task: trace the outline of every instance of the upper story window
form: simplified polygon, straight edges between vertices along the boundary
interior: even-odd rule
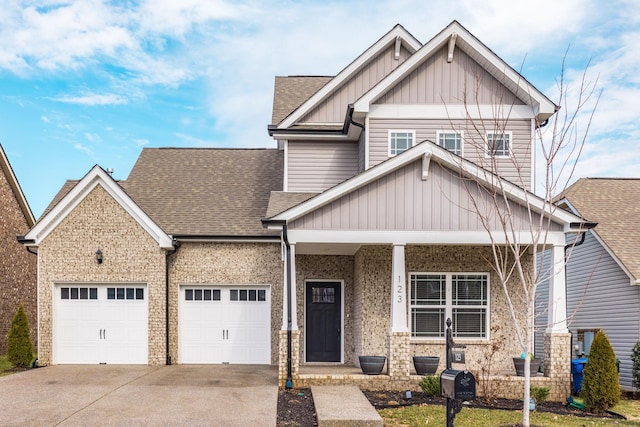
[[[410,281],[411,338],[445,338],[445,322],[448,317],[452,319],[452,332],[454,337],[465,338],[488,338],[489,312],[489,275],[484,273],[411,273]]]
[[[503,133],[499,133],[487,132],[487,156],[494,157],[509,157],[511,154],[510,150],[511,144],[511,133],[507,132]]]
[[[438,132],[437,135],[438,144],[442,147],[451,152],[459,156],[463,156],[462,149],[462,136],[460,133],[453,131],[448,131],[444,132]]]
[[[415,139],[415,131],[405,130],[389,130],[389,156],[394,156],[403,152],[407,150],[413,146]]]

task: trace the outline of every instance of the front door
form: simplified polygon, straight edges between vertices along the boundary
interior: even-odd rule
[[[342,334],[341,325],[341,282],[315,282],[306,282],[306,322],[305,326],[306,338],[306,362],[341,362],[341,338]]]

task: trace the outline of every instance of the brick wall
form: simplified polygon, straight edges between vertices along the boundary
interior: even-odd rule
[[[29,321],[31,340],[35,350],[37,346],[37,297],[36,286],[37,260],[36,256],[27,252],[25,248],[17,242],[16,236],[27,234],[29,226],[5,175],[0,168],[0,309],[0,354],[5,354],[7,347],[7,336],[14,316],[17,310],[19,303],[23,303]]]
[[[165,288],[165,251],[159,248],[158,244],[101,186],[97,186],[43,241],[38,249],[39,276],[38,280],[39,334],[39,359],[42,364],[52,364],[53,350],[53,290],[56,283],[147,283],[149,317],[148,326],[148,364],[153,365],[165,364],[165,306],[164,302]],[[104,259],[102,265],[96,262],[95,253],[98,248],[102,251]]]
[[[178,333],[178,308],[179,286],[183,284],[256,285],[269,285],[271,294],[271,364],[278,364],[279,331],[282,325],[283,271],[283,264],[281,256],[281,245],[277,243],[183,243],[169,260],[170,294],[170,338],[171,358],[179,364],[178,349],[179,342]]]

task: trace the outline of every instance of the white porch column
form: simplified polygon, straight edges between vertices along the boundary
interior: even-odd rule
[[[564,245],[554,245],[552,250],[551,263],[552,263],[549,281],[549,307],[546,333],[568,333],[567,325],[566,304],[567,306],[566,295],[565,256]]]
[[[407,312],[406,289],[405,254],[405,245],[394,244],[392,255],[392,271],[391,294],[391,309],[390,332],[408,332]]]
[[[288,274],[291,273],[291,308],[292,330],[298,330],[297,319],[296,277],[295,258],[295,247],[294,243],[289,245],[291,264],[290,269],[287,260],[287,249],[285,245],[283,245],[284,265],[284,279],[282,296],[283,294],[283,309],[282,330],[287,330],[288,324],[288,316],[287,316],[289,288],[287,280]]]

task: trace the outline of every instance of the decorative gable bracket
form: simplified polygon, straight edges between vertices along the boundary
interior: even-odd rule
[[[425,181],[428,179],[429,167],[430,167],[431,153],[429,152],[425,152],[422,158],[422,180]]]

